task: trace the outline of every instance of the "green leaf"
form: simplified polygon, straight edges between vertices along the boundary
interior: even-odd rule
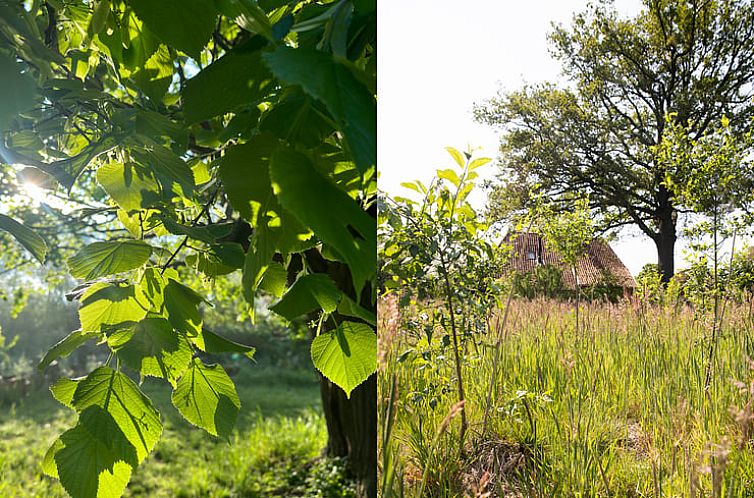
[[[110,0],[100,0],[94,5],[93,14],[90,22],[90,26],[92,34],[97,34],[104,30],[110,11]]]
[[[203,0],[128,0],[128,2],[145,25],[158,37],[167,44],[185,52],[196,60],[210,37],[215,27],[217,15],[214,2]]]
[[[461,168],[465,168],[465,160],[462,154],[456,149],[452,147],[445,147],[446,151],[452,156],[457,165]]]
[[[269,132],[279,139],[301,144],[306,148],[315,148],[334,132],[330,119],[326,118],[321,104],[315,103],[313,99],[294,86],[291,90],[285,94],[281,99],[267,110],[261,119],[259,129],[264,132]]]
[[[62,404],[70,408],[74,408],[72,402],[75,391],[80,381],[66,378],[60,378],[55,383],[50,386],[50,390],[54,398]]]
[[[9,126],[13,119],[16,118],[21,111],[25,111],[33,106],[36,93],[36,85],[30,74],[22,72],[22,66],[16,62],[14,58],[8,57],[3,53],[0,53],[0,74],[2,74],[2,85],[0,85],[0,132],[5,131]]]
[[[38,369],[43,370],[53,361],[61,357],[65,357],[69,355],[81,345],[91,339],[99,336],[100,334],[96,332],[82,332],[82,330],[76,330],[67,336],[52,347],[48,351],[38,365]]]
[[[376,100],[363,84],[356,79],[349,68],[338,62],[329,54],[314,50],[281,46],[273,52],[264,54],[263,58],[275,76],[289,84],[301,86],[306,93],[324,103],[343,133],[358,168],[363,173],[376,164],[377,137],[376,116]]]
[[[138,285],[138,296],[147,303],[145,307],[155,310],[160,310],[164,302],[164,289],[168,282],[168,278],[159,272],[159,268],[151,267],[145,270]]]
[[[192,349],[185,337],[175,332],[172,326],[166,319],[160,317],[148,318],[120,327],[107,338],[108,345],[113,349],[126,365],[140,373],[140,375],[164,378],[174,385],[176,380],[187,368],[192,356]]]
[[[56,471],[62,485],[72,498],[120,498],[130,478],[132,470],[137,464],[134,449],[117,424],[110,413],[98,406],[92,406],[80,415],[79,423],[73,428],[63,433],[59,439],[58,448],[54,455]]]
[[[375,255],[377,251],[376,234],[376,220],[370,216],[349,196],[317,172],[306,156],[290,149],[281,148],[273,156],[270,165],[270,174],[279,202],[305,225],[310,227],[320,239],[333,247],[343,258],[348,265],[357,293],[361,290],[365,282],[374,276],[376,270]]]
[[[128,212],[136,211],[153,206],[160,198],[160,186],[149,172],[135,165],[111,162],[100,167],[97,171],[96,177],[99,183],[112,199],[124,210]]]
[[[489,158],[477,158],[472,161],[469,165],[469,171],[472,171],[489,163],[492,160]]]
[[[57,467],[54,457],[57,452],[58,451],[65,446],[60,439],[56,439],[49,449],[47,451],[43,459],[42,465],[42,469],[45,474],[51,477],[55,478],[59,478]]]
[[[9,233],[27,250],[41,263],[44,263],[47,250],[47,246],[43,238],[29,228],[13,219],[5,215],[0,214],[0,229]]]
[[[152,252],[152,247],[142,241],[136,240],[95,242],[86,246],[68,260],[68,265],[71,275],[77,278],[89,280],[104,276],[136,269],[144,265],[148,260]]]
[[[145,317],[150,308],[150,302],[132,285],[117,284],[98,282],[92,285],[82,294],[79,315],[82,332],[98,332],[111,326],[130,321],[138,321]]]
[[[149,167],[165,190],[169,192],[175,192],[174,185],[180,186],[183,193],[187,195],[193,191],[195,184],[192,171],[188,164],[171,150],[160,145],[153,144],[147,149],[131,149],[132,156],[141,164]]]
[[[106,367],[99,367],[79,383],[73,397],[72,403],[76,410],[81,413],[91,406],[99,406],[109,413],[125,437],[135,449],[136,456],[139,463],[150,453],[161,436],[162,428],[159,415],[148,398],[140,391],[135,383],[125,375]]]
[[[156,102],[160,102],[168,90],[173,78],[173,59],[168,49],[165,45],[160,45],[159,47],[144,64],[144,66],[134,73],[132,77],[137,86],[152,100]]]
[[[274,80],[262,62],[258,50],[262,45],[253,39],[248,44],[227,54],[204,69],[187,82],[182,94],[184,115],[187,123],[196,123],[234,110],[240,106],[249,106],[262,100],[274,87]]]
[[[363,382],[376,371],[376,358],[377,352],[376,335],[370,327],[364,324],[352,322],[343,322],[333,331],[319,335],[313,341],[311,347],[311,357],[316,368],[328,379],[343,389],[349,398],[353,389]]]
[[[272,27],[268,18],[264,11],[258,4],[256,0],[216,0],[216,3],[221,13],[232,19],[241,27],[251,32],[260,34],[268,38],[272,38]]]
[[[201,332],[202,326],[202,317],[198,307],[199,303],[203,302],[203,297],[190,288],[170,278],[167,285],[164,289],[164,301],[165,307],[168,313],[168,318],[173,327],[177,330],[191,336],[195,336]]]
[[[362,307],[345,294],[344,294],[338,306],[337,310],[339,314],[352,317],[359,318],[376,327],[376,321],[377,319],[375,313]]]
[[[281,263],[274,261],[268,265],[268,266],[262,277],[259,287],[275,296],[279,298],[284,294],[287,287],[287,271]]]
[[[442,170],[438,170],[436,175],[440,178],[445,179],[451,182],[454,186],[458,187],[460,183],[460,179],[455,171],[450,169],[446,169]]]
[[[120,498],[133,470],[152,450],[163,432],[159,416],[149,400],[128,377],[107,367],[100,367],[80,381],[67,381],[56,384],[53,394],[65,404],[74,408],[80,414],[77,425],[63,434],[52,446],[45,456],[43,467],[47,475],[58,476],[64,488],[74,498]]]
[[[229,148],[221,160],[219,171],[219,176],[223,184],[224,190],[232,206],[247,220],[256,227],[260,210],[264,213],[268,208],[277,204],[271,184],[268,166],[271,155],[276,150],[278,143],[274,137],[264,134],[253,137],[245,144]]]
[[[298,278],[281,300],[269,308],[271,310],[289,320],[293,319],[319,309],[327,313],[331,313],[335,311],[342,296],[341,292],[327,274],[309,274]]]
[[[240,407],[240,403],[234,384],[220,365],[206,366],[199,359],[195,357],[190,368],[181,378],[171,397],[172,402],[185,419],[213,435],[228,438],[234,426]]]
[[[184,225],[177,222],[166,216],[160,216],[164,226],[171,233],[177,235],[186,235],[193,239],[201,241],[206,243],[211,244],[222,238],[227,237],[231,232],[233,228],[233,223],[222,223],[207,225]]]
[[[198,348],[207,353],[225,353],[234,352],[243,354],[252,360],[256,349],[255,348],[226,339],[204,328],[199,335],[192,340]]]

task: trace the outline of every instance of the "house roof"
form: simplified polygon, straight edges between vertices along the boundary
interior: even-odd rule
[[[580,286],[590,286],[601,282],[605,273],[611,274],[619,286],[630,288],[636,288],[636,282],[629,271],[605,240],[597,238],[590,242],[586,255],[579,260],[576,269]],[[510,264],[514,270],[522,272],[532,271],[537,265],[551,265],[563,267],[562,280],[564,287],[574,289],[575,283],[571,269],[566,267],[559,255],[548,248],[541,235],[534,233],[520,233],[508,234],[505,238],[505,243],[511,243],[512,238],[513,252]]]

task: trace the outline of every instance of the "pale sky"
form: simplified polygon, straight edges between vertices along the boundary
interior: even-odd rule
[[[452,161],[444,149],[448,145],[464,151],[468,146],[481,148],[477,155],[495,158],[499,138],[492,128],[474,123],[472,115],[473,104],[494,96],[499,89],[516,90],[526,83],[561,80],[559,64],[549,55],[547,37],[552,22],[568,25],[574,13],[584,11],[588,0],[531,0],[527,1],[471,0],[464,2],[444,0],[382,0],[378,10],[378,164],[380,188],[392,195],[409,193],[399,183],[416,179],[428,182],[438,167],[451,167]],[[655,245],[637,230],[624,230],[613,247],[632,273],[637,274],[645,263],[656,262]],[[640,0],[616,0],[616,8],[625,15],[635,15],[641,8]],[[676,267],[683,267],[682,243],[676,245]],[[486,167],[489,177],[495,173],[495,166]],[[480,208],[485,200],[476,199]]]

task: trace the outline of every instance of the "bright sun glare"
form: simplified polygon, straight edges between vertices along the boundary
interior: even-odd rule
[[[23,190],[26,195],[26,197],[30,198],[35,206],[38,206],[43,203],[48,203],[48,195],[47,191],[35,183],[31,181],[26,181],[22,183]]]

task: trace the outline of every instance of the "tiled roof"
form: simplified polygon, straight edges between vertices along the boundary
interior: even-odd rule
[[[580,286],[590,286],[600,282],[605,273],[611,274],[619,286],[630,288],[636,288],[636,282],[628,270],[606,241],[602,239],[593,239],[590,243],[586,255],[579,260],[576,269]],[[535,233],[518,233],[506,236],[505,243],[510,243],[512,237],[514,253],[509,264],[516,271],[527,272],[532,270],[539,265],[551,265],[563,267],[562,280],[566,288],[575,288],[575,282],[571,269],[566,267],[558,254],[547,248],[546,244],[540,235]]]

